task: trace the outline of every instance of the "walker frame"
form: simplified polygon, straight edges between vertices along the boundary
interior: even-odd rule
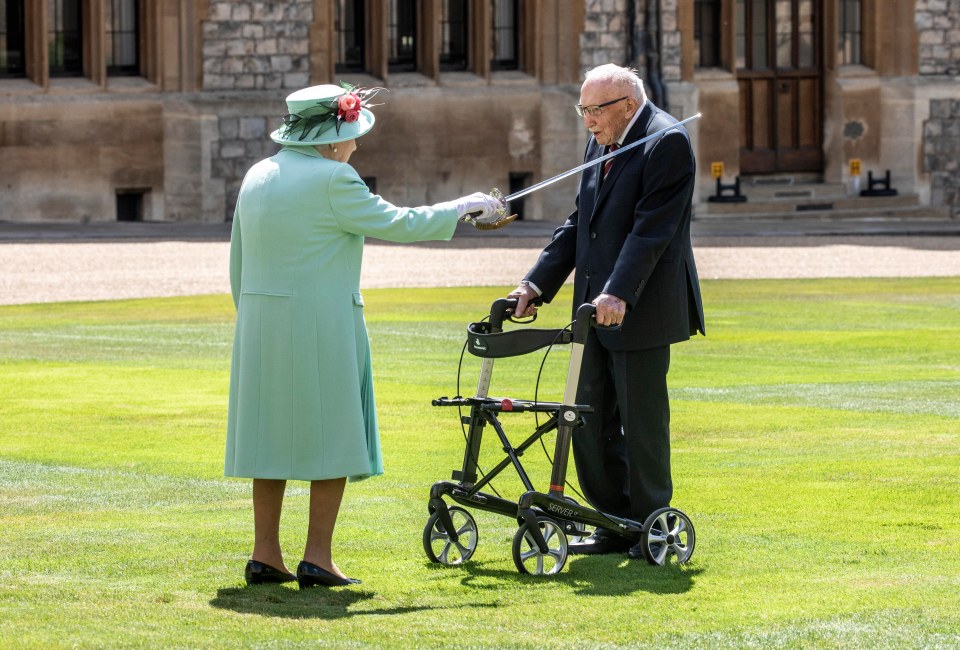
[[[673,507],[660,508],[641,522],[615,516],[578,503],[564,494],[570,447],[575,430],[582,425],[582,414],[594,411],[591,405],[575,404],[583,353],[590,327],[596,327],[594,304],[581,304],[571,329],[553,330],[526,328],[503,332],[503,326],[518,302],[513,299],[498,299],[491,308],[488,320],[469,324],[467,350],[483,359],[475,397],[435,398],[432,405],[469,407],[469,415],[461,417],[468,430],[461,469],[452,472],[452,480],[436,482],[431,488],[428,504],[429,517],[423,531],[423,547],[430,561],[445,565],[457,565],[470,560],[478,544],[478,530],[474,519],[465,506],[514,518],[519,526],[513,541],[513,560],[519,572],[537,575],[559,574],[567,562],[569,539],[585,537],[587,525],[611,530],[635,543],[642,542],[643,556],[651,564],[686,563],[695,547],[695,530],[687,515]],[[562,403],[492,397],[488,395],[495,358],[524,355],[553,344],[572,345]],[[546,433],[557,430],[549,492],[536,491],[519,457]],[[499,416],[505,413],[539,412],[550,415],[516,448],[510,443]],[[478,480],[480,446],[486,425],[493,427],[507,456]],[[516,502],[483,491],[504,469],[513,466],[526,490]],[[447,506],[444,496],[460,505]]]

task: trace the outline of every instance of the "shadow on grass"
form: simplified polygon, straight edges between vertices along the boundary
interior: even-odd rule
[[[363,609],[352,609],[355,605],[374,598],[376,592],[360,589],[326,589],[316,588],[304,590],[277,585],[258,585],[251,587],[237,587],[221,588],[210,602],[211,606],[236,612],[281,618],[316,618],[329,620],[365,616],[398,615],[427,610],[446,609],[445,607],[421,606]],[[496,605],[474,604],[475,607],[492,607]]]
[[[704,569],[673,565],[662,567],[652,566],[642,561],[627,560],[622,557],[583,556],[568,561],[562,573],[550,576],[537,576],[499,569],[486,568],[482,562],[472,562],[456,567],[468,573],[461,581],[463,585],[477,589],[500,589],[505,583],[540,584],[559,584],[569,586],[576,595],[619,596],[640,592],[659,594],[678,594],[690,591],[696,578]],[[435,564],[427,567],[439,571],[446,570]]]

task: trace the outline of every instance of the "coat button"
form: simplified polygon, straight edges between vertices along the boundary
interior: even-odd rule
[[[597,235],[597,233],[595,232],[591,232],[590,234],[590,238],[592,239],[596,239]]]

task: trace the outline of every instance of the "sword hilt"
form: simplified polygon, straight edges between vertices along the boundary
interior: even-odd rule
[[[470,223],[479,230],[486,231],[499,229],[507,225],[518,218],[517,214],[507,216],[504,196],[499,189],[493,188],[489,194],[500,202],[501,206],[496,211],[499,217],[496,221],[489,223],[483,224],[475,222],[475,217],[482,213],[478,211],[472,212],[467,214],[464,220]]]

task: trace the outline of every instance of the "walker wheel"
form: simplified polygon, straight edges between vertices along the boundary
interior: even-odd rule
[[[679,564],[686,563],[692,555],[695,547],[695,532],[693,524],[683,512],[673,508],[666,507],[655,511],[645,521],[640,541],[645,559],[652,565],[662,566],[674,561]]]
[[[470,559],[476,548],[478,541],[478,530],[474,518],[464,509],[457,506],[447,508],[458,538],[455,542],[441,524],[439,511],[433,512],[428,519],[423,532],[423,546],[427,556],[432,562],[449,566],[458,565]]]
[[[563,569],[568,555],[568,544],[566,536],[558,523],[547,517],[541,516],[536,519],[539,529],[547,544],[548,550],[547,554],[541,553],[526,522],[522,523],[515,536],[512,547],[514,562],[519,572],[537,575],[550,575],[558,573]]]

